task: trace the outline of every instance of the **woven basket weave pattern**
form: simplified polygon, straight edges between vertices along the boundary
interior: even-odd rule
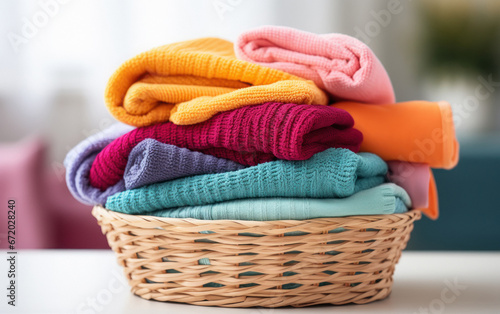
[[[133,292],[142,298],[210,306],[237,307],[254,307],[308,306],[318,304],[342,304],[351,303],[362,304],[388,297],[391,290],[394,268],[409,238],[415,220],[420,219],[420,212],[414,211],[403,214],[300,220],[266,221],[206,220],[168,218],[128,215],[115,212],[96,206],[93,212],[107,237],[109,245],[117,253],[119,264],[123,266]]]

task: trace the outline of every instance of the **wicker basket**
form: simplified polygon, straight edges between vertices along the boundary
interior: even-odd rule
[[[258,307],[306,306],[318,304],[342,304],[351,303],[362,304],[385,298],[390,294],[394,268],[410,236],[414,221],[420,219],[420,212],[414,211],[403,214],[298,220],[266,221],[206,220],[166,218],[122,214],[96,206],[93,211],[111,248],[115,251],[134,293],[142,298],[209,306],[236,307]]]

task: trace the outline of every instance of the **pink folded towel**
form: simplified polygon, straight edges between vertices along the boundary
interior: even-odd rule
[[[280,70],[314,81],[320,88],[327,90],[334,100],[346,100],[377,104],[382,103],[395,103],[395,97],[391,82],[387,73],[381,63],[368,46],[353,37],[341,34],[329,34],[319,35],[285,27],[271,26],[264,26],[241,34],[234,45],[237,58]]]

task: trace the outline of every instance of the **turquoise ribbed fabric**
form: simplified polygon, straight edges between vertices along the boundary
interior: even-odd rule
[[[404,189],[392,183],[386,183],[354,194],[346,198],[328,198],[324,199],[310,198],[269,198],[243,199],[201,206],[195,206],[161,210],[148,213],[152,216],[174,218],[191,218],[209,220],[253,220],[257,221],[280,220],[297,220],[358,215],[372,215],[402,213],[407,211],[411,204],[410,198]]]
[[[347,197],[359,191],[374,187],[383,183],[387,172],[387,164],[375,154],[365,153],[356,154],[347,149],[332,148],[316,154],[308,160],[298,161],[278,160],[231,172],[195,176],[154,184],[139,188],[118,193],[108,198],[106,205],[107,209],[130,214],[145,214],[156,210],[177,207],[203,205],[238,199],[272,197],[315,198],[338,198]]]

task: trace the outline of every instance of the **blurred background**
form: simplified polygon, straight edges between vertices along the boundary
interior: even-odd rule
[[[461,145],[460,165],[451,171],[439,170],[435,172],[440,197],[441,217],[436,222],[424,218],[416,224],[408,249],[420,250],[500,250],[500,206],[496,198],[500,175],[500,0],[439,0],[435,1],[389,0],[350,0],[158,0],[154,1],[114,0],[50,0],[30,1],[2,0],[0,8],[0,204],[7,204],[8,199],[15,199],[17,204],[18,248],[108,248],[105,239],[90,212],[91,208],[80,204],[72,198],[65,185],[63,161],[67,152],[79,142],[113,123],[103,103],[104,88],[110,75],[124,61],[141,52],[163,44],[205,36],[214,36],[232,40],[244,30],[267,24],[288,26],[316,33],[340,32],[356,37],[371,47],[385,66],[392,80],[398,102],[419,99],[434,101],[446,100],[452,103],[457,132]],[[5,233],[0,229],[0,248],[6,248]],[[6,211],[1,211],[0,224],[6,226]]]

